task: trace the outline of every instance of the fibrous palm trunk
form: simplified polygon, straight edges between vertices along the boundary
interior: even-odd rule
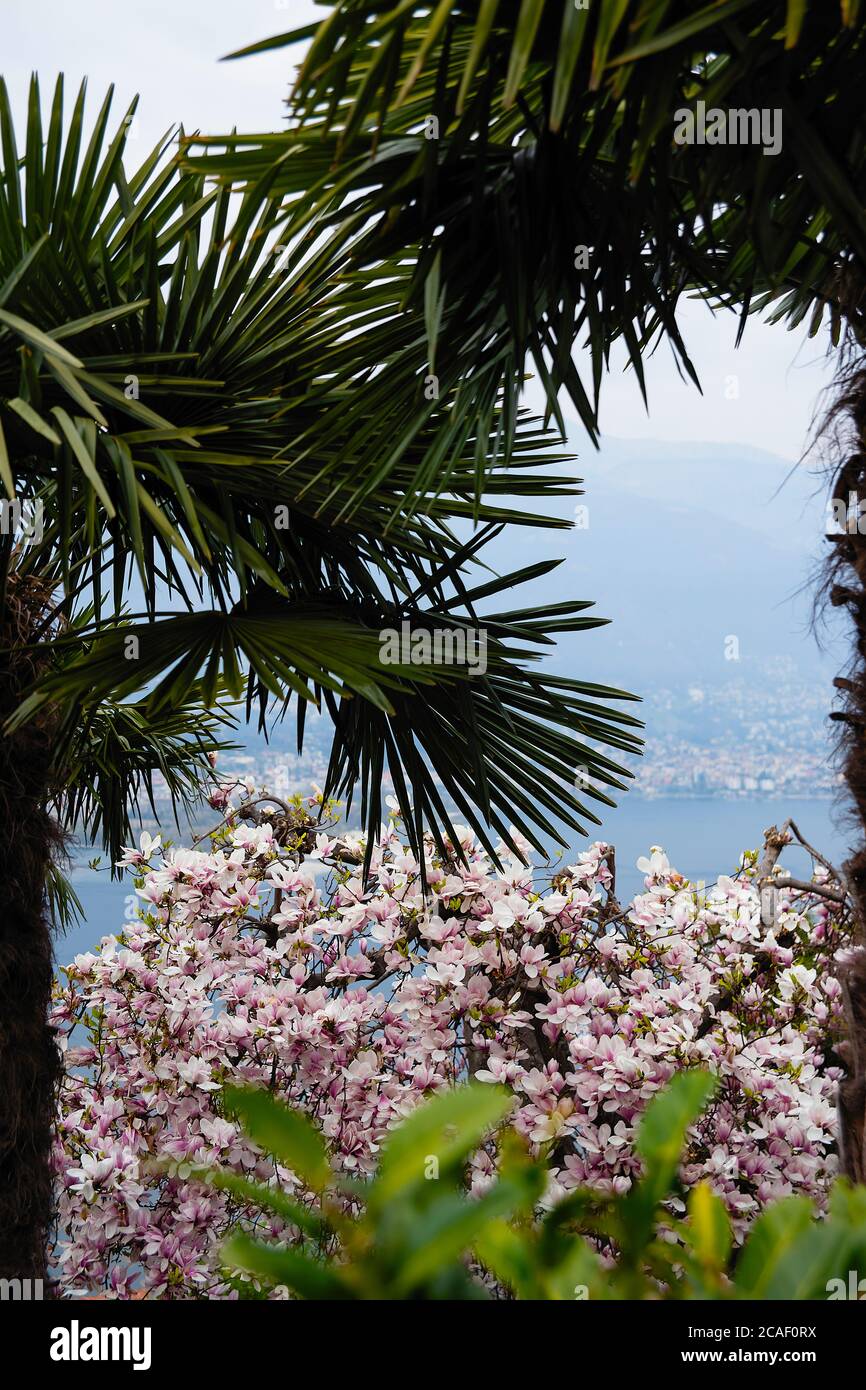
[[[0,1277],[10,1279],[46,1279],[46,1253],[53,1209],[51,1150],[60,1059],[48,1018],[52,976],[52,941],[46,894],[47,875],[58,840],[58,829],[47,809],[50,799],[51,721],[36,719],[12,736],[0,735],[0,1067]],[[50,601],[50,586],[32,577],[8,573],[0,604],[0,729],[47,658],[31,645]]]
[[[829,595],[832,606],[847,608],[853,623],[856,653],[849,673],[834,682],[844,696],[844,708],[831,716],[843,727],[844,775],[860,823],[866,833],[866,367],[860,354],[852,365],[844,366],[837,383],[837,397],[830,414],[843,455],[833,486],[834,519],[844,524],[833,526],[832,586]],[[859,921],[859,947],[841,970],[848,1025],[848,1040],[844,1051],[849,1075],[839,1086],[839,1140],[841,1169],[851,1181],[866,1183],[866,845],[864,841],[845,865],[846,884]]]

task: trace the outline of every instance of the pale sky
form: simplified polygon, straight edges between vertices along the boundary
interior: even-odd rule
[[[749,324],[739,349],[734,348],[738,321],[732,312],[713,316],[701,302],[685,302],[679,314],[680,328],[702,384],[702,395],[689,380],[680,380],[669,346],[664,342],[644,364],[649,406],[648,416],[633,371],[624,371],[625,354],[612,354],[611,370],[602,385],[601,432],[620,437],[749,444],[795,461],[799,458],[808,438],[816,404],[822,405],[821,389],[830,379],[825,350],[826,336],[823,331],[811,341],[803,331],[789,332],[781,324],[772,327],[755,318]],[[574,409],[564,401],[564,414],[574,416]],[[529,392],[541,403],[541,391]],[[583,379],[587,385],[591,379],[588,368]]]
[[[118,118],[136,91],[142,96],[131,156],[143,155],[167,128],[181,121],[186,129],[218,134],[234,126],[243,131],[278,130],[295,59],[289,49],[227,64],[217,61],[229,51],[318,18],[326,11],[309,0],[151,0],[131,5],[120,0],[2,0],[3,44],[0,60],[18,122],[23,123],[30,72],[38,71],[45,95],[62,69],[71,89],[87,74],[94,108],[110,82],[116,83]],[[703,385],[703,397],[689,384],[681,383],[665,346],[647,366],[651,415],[647,419],[635,381],[616,364],[603,388],[602,429],[614,436],[752,444],[792,459],[800,456],[820,389],[828,378],[823,337],[810,342],[804,336],[752,322],[738,353],[733,348],[736,325],[733,315],[713,320],[701,304],[685,310],[682,325]],[[532,385],[526,394],[530,404],[541,398]]]

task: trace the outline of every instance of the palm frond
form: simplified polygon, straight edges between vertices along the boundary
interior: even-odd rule
[[[0,184],[0,412],[6,487],[44,506],[44,534],[24,561],[58,588],[44,626],[52,631],[56,665],[7,725],[12,728],[50,703],[60,712],[59,755],[74,774],[68,809],[115,840],[123,812],[102,781],[96,803],[76,791],[86,765],[75,753],[75,729],[96,720],[100,700],[114,711],[102,734],[106,770],[127,736],[157,771],[161,739],[184,759],[165,722],[196,706],[217,709],[225,689],[264,720],[269,704],[297,701],[300,733],[306,704],[326,705],[336,717],[332,780],[346,793],[359,776],[372,828],[376,777],[386,757],[396,786],[407,776],[425,810],[441,813],[441,796],[427,787],[450,784],[477,828],[515,818],[547,835],[558,814],[572,827],[577,803],[565,763],[580,753],[585,726],[614,751],[638,746],[630,726],[582,687],[562,688],[525,665],[557,626],[593,626],[580,604],[547,613],[513,612],[492,622],[489,675],[480,683],[455,668],[402,670],[381,662],[379,633],[394,620],[444,626],[477,623],[471,600],[459,616],[454,602],[491,584],[482,545],[502,523],[563,526],[534,504],[580,488],[564,470],[557,432],[522,415],[501,374],[522,371],[522,350],[508,343],[508,322],[525,313],[525,285],[497,309],[494,288],[473,282],[460,300],[443,273],[442,319],[435,334],[437,391],[427,394],[433,308],[414,302],[417,276],[399,227],[385,255],[329,195],[325,214],[309,192],[332,177],[322,155],[299,173],[304,191],[286,225],[285,160],[236,197],[168,157],[162,140],[131,174],[123,162],[128,113],[110,135],[110,93],[85,144],[83,88],[67,125],[59,82],[44,136],[38,85],[33,84],[21,167],[6,92],[0,87],[0,129],[6,173]],[[513,728],[522,740],[548,743],[517,768],[502,736]],[[526,804],[526,773],[535,768],[538,821]],[[455,313],[464,313],[472,341],[461,347],[454,333]],[[128,604],[137,583],[145,608],[133,621]],[[435,706],[429,735],[408,736],[409,717],[420,729]],[[201,759],[196,747],[189,752],[193,787]],[[620,776],[599,757],[599,778]],[[139,721],[137,743],[123,721]]]

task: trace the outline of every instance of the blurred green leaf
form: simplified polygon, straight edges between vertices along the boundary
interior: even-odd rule
[[[781,1200],[768,1207],[755,1221],[737,1264],[735,1282],[739,1294],[744,1297],[763,1298],[777,1271],[786,1265],[798,1238],[810,1229],[814,1216],[813,1204],[805,1197],[793,1196]]]
[[[689,1221],[689,1236],[692,1249],[700,1264],[706,1269],[718,1273],[726,1268],[732,1244],[732,1237],[729,1220],[724,1202],[712,1190],[708,1182],[702,1181],[691,1190],[688,1203]]]
[[[413,1219],[410,1239],[401,1260],[394,1287],[395,1294],[402,1296],[431,1279],[433,1275],[472,1248],[489,1223],[503,1219],[531,1215],[535,1204],[541,1197],[546,1182],[541,1168],[529,1167],[520,1175],[501,1179],[480,1197],[470,1200],[462,1193],[453,1193],[447,1188],[435,1193],[431,1204]]]
[[[303,1300],[346,1300],[354,1297],[350,1288],[331,1265],[308,1257],[294,1249],[284,1249],[260,1243],[245,1235],[236,1235],[227,1241],[221,1251],[222,1262],[230,1269],[243,1270],[273,1285],[284,1285]]]
[[[680,1161],[688,1128],[698,1119],[717,1087],[717,1078],[709,1072],[698,1069],[688,1069],[675,1075],[663,1090],[650,1101],[637,1129],[635,1148],[644,1161],[645,1169],[642,1184],[657,1202],[669,1191]]]
[[[635,1140],[635,1149],[644,1161],[644,1173],[624,1199],[620,1207],[624,1249],[631,1260],[637,1259],[651,1236],[658,1207],[671,1190],[681,1159],[687,1131],[698,1117],[716,1088],[717,1078],[703,1070],[689,1069],[675,1075],[664,1089],[651,1100],[639,1124]]]
[[[369,1204],[372,1209],[380,1209],[398,1194],[425,1182],[431,1163],[443,1177],[457,1164],[469,1156],[489,1131],[502,1122],[514,1104],[513,1097],[501,1087],[472,1084],[438,1094],[417,1110],[392,1131],[382,1149],[378,1174],[370,1190]]]
[[[262,1088],[225,1087],[224,1101],[227,1111],[235,1115],[243,1125],[246,1132],[259,1146],[293,1171],[314,1191],[321,1191],[333,1180],[325,1142],[313,1124],[305,1115],[284,1105]]]
[[[269,1211],[317,1240],[325,1239],[330,1233],[330,1227],[326,1220],[315,1211],[288,1197],[281,1189],[258,1182],[253,1182],[234,1173],[219,1169],[203,1171],[202,1177],[212,1186],[231,1195],[238,1201],[264,1211]]]

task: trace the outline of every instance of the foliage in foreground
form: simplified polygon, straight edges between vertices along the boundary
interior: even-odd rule
[[[511,1092],[513,1127],[546,1173],[546,1204],[590,1188],[600,1200],[629,1195],[642,1169],[636,1129],[648,1105],[677,1071],[707,1067],[718,1077],[717,1091],[688,1137],[678,1178],[685,1190],[708,1182],[730,1217],[736,1245],[768,1203],[793,1195],[825,1206],[835,1170],[835,1092],[843,1071],[836,1048],[844,1027],[838,961],[850,942],[847,912],[817,872],[810,884],[776,888],[772,926],[764,922],[754,853],[734,876],[707,887],[682,878],[658,849],[642,862],[646,889],[624,908],[616,901],[613,851],[598,844],[556,873],[506,858],[499,870],[466,828],[445,859],[426,841],[426,881],[394,818],[373,845],[370,878],[363,881],[364,837],[320,828],[327,807],[258,797],[252,787],[226,787],[213,794],[223,814],[207,849],[165,848],[148,837],[124,855],[137,883],[124,932],[71,963],[53,1015],[66,1050],[57,1153],[63,1287],[127,1295],[143,1286],[154,1296],[219,1296],[227,1291],[219,1251],[230,1230],[259,1228],[261,1215],[243,1196],[245,1182],[282,1186],[318,1220],[318,1190],[243,1135],[225,1102],[228,1087],[256,1085],[307,1115],[325,1137],[333,1169],[349,1179],[371,1180],[397,1125],[433,1093],[451,1090],[467,1078]],[[481,1200],[499,1171],[500,1153],[492,1140],[471,1150],[467,1188]],[[242,1183],[235,1191],[202,1183],[199,1172],[216,1164],[230,1169]],[[304,1229],[273,1216],[271,1235],[303,1245]],[[685,1213],[676,1191],[665,1208],[672,1223]]]
[[[235,1090],[230,1098],[251,1136],[321,1195],[316,1217],[273,1187],[244,1185],[233,1174],[221,1173],[213,1180],[303,1230],[308,1238],[302,1251],[237,1234],[223,1249],[226,1264],[305,1299],[468,1299],[510,1294],[523,1299],[816,1299],[850,1283],[866,1265],[866,1191],[837,1183],[828,1217],[818,1222],[811,1202],[796,1196],[770,1205],[757,1221],[744,1247],[736,1255],[725,1205],[705,1181],[689,1191],[686,1217],[671,1223],[661,1204],[673,1192],[686,1135],[717,1084],[711,1074],[697,1069],[680,1074],[649,1104],[635,1144],[643,1163],[642,1175],[627,1194],[604,1197],[585,1189],[573,1192],[536,1221],[535,1213],[546,1187],[547,1173],[512,1130],[502,1137],[497,1177],[478,1199],[468,1199],[462,1187],[467,1161],[490,1127],[505,1120],[514,1100],[504,1089],[468,1085],[426,1102],[390,1134],[374,1180],[365,1186],[331,1171],[325,1143],[310,1121],[260,1090]]]

